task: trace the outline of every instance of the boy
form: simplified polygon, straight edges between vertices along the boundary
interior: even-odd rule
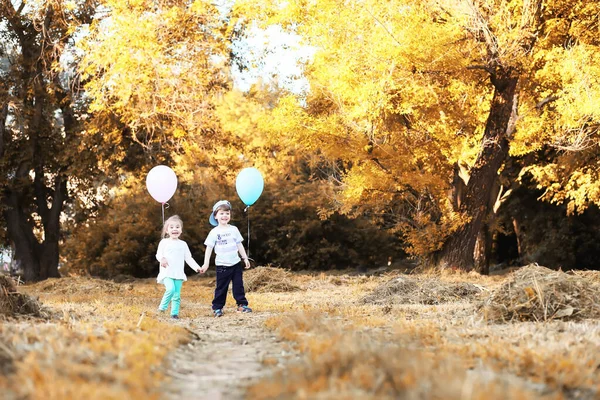
[[[246,269],[250,268],[250,264],[242,243],[243,239],[239,231],[235,226],[229,225],[231,217],[231,205],[229,201],[219,200],[214,206],[208,221],[214,226],[204,243],[206,247],[204,262],[200,272],[204,273],[208,269],[213,247],[216,255],[215,263],[216,267],[216,287],[212,307],[214,317],[222,317],[226,300],[229,283],[233,282],[232,292],[237,304],[237,311],[247,313],[253,312],[248,306],[243,283],[242,259]]]

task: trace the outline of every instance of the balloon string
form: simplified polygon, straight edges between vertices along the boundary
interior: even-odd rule
[[[248,240],[248,244],[247,257],[250,258],[250,217],[249,212],[250,206],[246,207],[245,211],[247,211],[247,216],[248,236],[247,234]]]
[[[162,210],[162,220],[164,226],[165,218],[165,204],[167,209],[169,208],[169,204],[165,202],[163,202],[162,204],[161,202]]]

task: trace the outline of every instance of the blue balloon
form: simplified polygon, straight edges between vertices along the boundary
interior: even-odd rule
[[[243,169],[238,175],[236,179],[236,188],[238,195],[244,204],[251,206],[256,202],[262,193],[264,187],[264,183],[262,175],[257,169],[252,167]]]

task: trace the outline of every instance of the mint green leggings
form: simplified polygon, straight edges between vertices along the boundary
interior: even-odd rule
[[[171,302],[171,315],[178,315],[179,313],[181,295],[181,291],[183,280],[174,279],[170,278],[165,278],[163,282],[165,286],[165,292],[162,298],[161,302],[159,306],[159,310],[164,311],[168,308],[169,302]]]

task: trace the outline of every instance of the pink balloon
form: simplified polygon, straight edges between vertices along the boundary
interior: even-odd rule
[[[162,164],[151,169],[147,175],[146,182],[147,189],[151,196],[157,201],[161,203],[165,203],[172,197],[176,190],[177,186],[177,179],[176,175],[172,169]]]

